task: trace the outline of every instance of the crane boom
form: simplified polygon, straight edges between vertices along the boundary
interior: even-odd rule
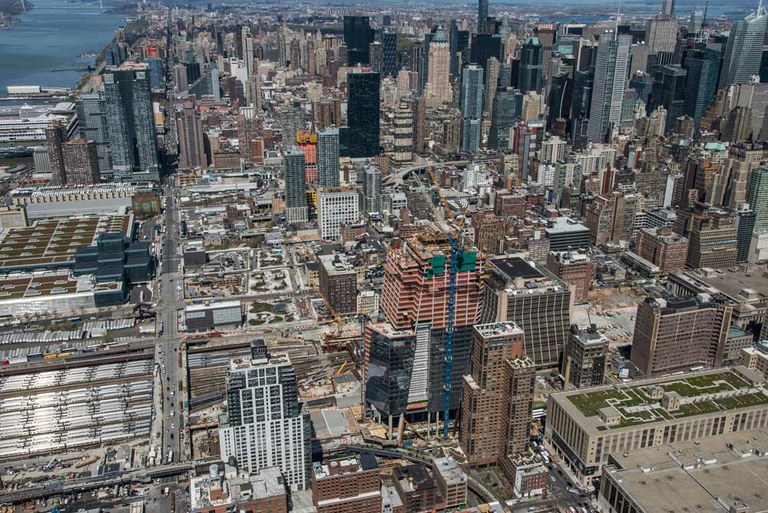
[[[458,271],[458,262],[463,251],[459,238],[461,226],[463,222],[463,218],[459,221],[457,230],[449,229],[448,234],[450,246],[449,287],[447,321],[445,341],[445,365],[443,391],[443,407],[444,411],[443,428],[443,438],[447,438],[449,431],[449,414],[451,402],[453,341],[456,286],[456,279]],[[439,183],[431,167],[428,173],[434,185],[447,221],[453,220],[453,215],[449,205],[443,194]]]

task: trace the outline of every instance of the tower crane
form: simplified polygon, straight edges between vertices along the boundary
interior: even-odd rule
[[[445,368],[443,390],[444,409],[443,438],[447,438],[449,429],[448,419],[451,401],[453,341],[454,325],[454,316],[456,289],[456,281],[458,270],[458,264],[463,255],[463,247],[460,240],[464,217],[461,217],[453,226],[449,227],[448,234],[450,245],[448,313],[445,340]],[[433,168],[428,168],[427,172],[437,192],[440,204],[443,209],[447,222],[451,222],[454,217],[434,172]]]

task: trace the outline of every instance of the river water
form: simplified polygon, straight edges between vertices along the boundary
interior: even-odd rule
[[[71,69],[78,66],[79,56],[84,53],[98,53],[111,41],[117,28],[123,24],[124,15],[99,13],[99,3],[70,3],[65,0],[33,0],[35,8],[21,16],[22,22],[0,31],[0,96],[6,96],[6,87],[10,85],[35,85],[55,87],[73,87],[82,75],[83,71],[52,71],[63,69]]]

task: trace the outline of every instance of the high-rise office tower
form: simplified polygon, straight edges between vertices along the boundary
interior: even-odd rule
[[[662,105],[667,112],[665,131],[671,131],[674,127],[675,121],[684,114],[686,103],[690,100],[687,97],[687,70],[678,66],[669,65],[657,70],[654,79],[654,81],[648,105],[648,110],[651,111]]]
[[[443,26],[439,26],[433,36],[429,46],[428,66],[426,92],[427,98],[431,104],[438,106],[443,102],[451,102],[453,97],[450,76],[450,46],[442,27]]]
[[[302,223],[308,220],[307,194],[305,171],[305,158],[303,152],[294,146],[288,149],[284,157],[283,163],[285,186],[285,209],[286,221],[289,223]]]
[[[477,28],[477,33],[487,33],[487,25],[489,10],[489,0],[478,0]]]
[[[384,76],[396,77],[398,70],[397,62],[398,58],[397,45],[397,32],[393,30],[389,29],[383,32],[381,37],[383,50],[383,55],[382,72]]]
[[[733,310],[732,306],[727,306],[725,299],[703,294],[693,297],[648,298],[638,305],[637,316],[632,345],[631,360],[646,376],[685,371],[696,366],[721,367]]]
[[[483,309],[480,322],[487,323],[512,321],[525,332],[525,354],[529,357],[540,367],[549,367],[557,364],[564,346],[570,324],[570,312],[572,301],[572,292],[564,282],[542,267],[534,267],[520,257],[503,257],[489,260],[483,279]]]
[[[410,362],[391,361],[401,372],[378,379],[381,394],[388,388],[400,397],[398,405],[410,404],[408,412],[427,412],[441,418],[444,406],[446,368],[445,339],[448,316],[450,243],[447,235],[434,226],[428,226],[404,237],[398,247],[393,246],[388,252],[381,303],[389,327],[378,330],[381,335],[402,330],[409,330],[416,339],[412,348],[414,356]],[[479,283],[483,267],[483,255],[467,247],[464,251],[457,268],[454,314],[450,409],[455,412],[460,406],[462,376],[469,372],[472,326],[478,322],[479,294]],[[390,382],[397,376],[409,375],[413,371],[413,377],[409,380],[400,378],[397,383]],[[376,400],[380,405],[385,406],[385,399],[380,394]],[[369,371],[365,374],[372,379],[376,374]],[[398,415],[406,411],[394,409],[393,413]],[[366,345],[373,341],[366,337]]]
[[[491,117],[491,125],[488,138],[488,146],[493,149],[504,150],[508,150],[510,146],[510,129],[516,124],[519,119],[519,114],[522,107],[522,94],[511,87],[502,88],[497,90]]]
[[[646,29],[646,37],[649,54],[657,54],[662,52],[669,53],[674,53],[678,37],[678,22],[676,16],[660,14],[652,18],[647,22]]]
[[[243,51],[242,57],[245,65],[246,72],[246,76],[249,80],[254,70],[253,66],[254,62],[254,41],[251,35],[250,27],[243,27],[241,32]]]
[[[517,325],[511,322],[475,325],[472,334],[471,373],[463,377],[462,403],[459,441],[470,465],[481,466],[501,464],[502,459],[526,451],[530,441],[531,410],[536,366],[524,353],[525,334]]]
[[[694,119],[697,128],[702,117],[713,101],[717,92],[718,76],[720,69],[721,53],[714,49],[706,47],[706,43],[696,43],[693,48],[686,51],[682,67],[687,70],[687,91],[685,95],[684,113]]]
[[[471,153],[479,151],[481,136],[482,110],[483,86],[483,68],[476,65],[469,65],[464,68],[462,76],[460,109],[462,117],[461,148],[463,152]]]
[[[336,128],[327,128],[317,134],[317,164],[318,186],[332,188],[340,186],[340,170],[339,161],[340,157],[339,138],[339,130]]]
[[[348,106],[347,110],[349,133],[349,157],[356,158],[373,157],[379,155],[380,145],[380,75],[374,72],[348,73]]]
[[[202,123],[199,114],[193,101],[185,101],[176,113],[176,121],[179,143],[179,169],[186,169],[205,168],[208,164],[204,144]]]
[[[344,42],[347,48],[347,63],[351,66],[360,64],[367,65],[370,63],[369,56],[369,45],[374,41],[374,31],[370,28],[369,16],[344,16],[344,26],[343,28]]]
[[[493,104],[495,100],[495,96],[499,83],[500,64],[497,58],[490,58],[487,62],[487,70],[485,74],[485,81],[483,103],[483,113],[490,116],[493,111]]]
[[[45,128],[45,136],[47,144],[49,158],[51,171],[51,180],[53,185],[66,185],[66,177],[62,147],[65,140],[66,142],[66,130],[60,121],[56,120]]]
[[[529,37],[523,45],[521,52],[519,70],[519,90],[524,93],[531,91],[540,92],[542,85],[543,62],[542,59],[543,56],[542,47],[537,37]]]
[[[108,69],[103,75],[106,121],[108,129],[114,177],[118,181],[159,181],[160,175],[148,71],[146,65],[135,68]]]
[[[369,165],[362,170],[362,184],[361,199],[362,211],[367,214],[380,213],[382,208],[381,200],[382,192],[382,176],[379,166]]]
[[[737,254],[736,263],[748,262],[750,248],[752,240],[756,218],[755,212],[750,208],[748,204],[741,204],[736,210],[737,246]],[[768,325],[764,323],[765,327]]]
[[[571,386],[583,388],[602,385],[606,371],[609,342],[607,338],[597,330],[597,325],[592,325],[584,330],[580,330],[577,324],[570,326],[569,333],[563,353],[562,373],[565,383],[565,391]]]
[[[80,134],[83,139],[90,140],[96,144],[99,165],[99,169],[102,183],[112,179],[111,159],[109,147],[108,129],[106,119],[104,98],[103,93],[97,92],[92,93],[82,93],[77,101],[77,113],[78,117]]]
[[[100,176],[98,164],[98,157],[96,145],[93,141],[87,141],[84,139],[74,139],[63,144],[62,151],[66,181],[66,185],[92,185],[100,182]]]
[[[661,14],[666,15],[674,15],[675,0],[663,0],[662,3],[662,10]]]
[[[293,490],[304,490],[309,486],[311,463],[311,430],[309,417],[298,397],[298,386],[295,371],[287,354],[267,355],[262,341],[262,351],[252,350],[252,357],[231,360],[227,375],[227,415],[220,418],[219,429],[220,454],[223,461],[229,462],[233,457],[239,467],[254,474],[265,467],[279,466],[287,485]]]
[[[620,123],[626,83],[630,49],[632,40],[631,35],[621,35],[616,38],[608,38],[599,42],[594,77],[588,126],[588,138],[590,142],[602,142],[607,140],[614,126]]]
[[[768,167],[761,166],[753,170],[751,175],[747,197],[747,201],[755,214],[754,232],[764,232],[768,231]]]
[[[749,82],[752,75],[758,75],[764,38],[768,21],[768,12],[761,3],[756,11],[752,12],[743,20],[736,21],[732,24],[724,55],[718,89],[727,89],[730,85]]]
[[[370,69],[380,74],[382,73],[383,65],[383,49],[381,41],[373,41],[369,46],[369,55]]]
[[[488,59],[495,56],[500,62],[504,61],[503,56],[503,42],[500,35],[496,34],[473,34],[470,50],[470,62],[478,65],[485,69]]]

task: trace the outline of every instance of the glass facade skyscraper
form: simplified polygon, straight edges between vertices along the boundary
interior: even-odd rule
[[[468,153],[477,152],[480,146],[482,115],[483,81],[484,72],[482,67],[475,65],[471,65],[464,68],[462,79],[460,104],[462,119],[461,144],[461,150]]]
[[[543,66],[543,53],[542,46],[537,37],[529,37],[522,47],[520,59],[519,80],[519,90],[524,93],[531,91],[540,92],[542,86]]]
[[[137,69],[108,69],[103,76],[105,100],[104,104],[115,181],[159,181],[160,175],[151,97],[150,83],[148,65]]]
[[[380,136],[380,75],[374,72],[348,73],[348,100],[349,156],[353,158],[361,158],[379,156]]]
[[[287,150],[283,162],[285,186],[285,209],[286,221],[289,223],[303,223],[308,221],[307,193],[305,171],[305,157],[304,152],[297,147],[293,146]]]
[[[96,145],[100,177],[102,182],[110,181],[112,177],[112,170],[109,145],[109,134],[106,117],[104,96],[98,92],[81,94],[77,102],[77,112],[81,138],[93,141]]]
[[[726,47],[719,83],[719,89],[725,89],[734,84],[749,82],[752,75],[758,75],[762,53],[762,48],[768,20],[768,11],[761,5],[757,10],[749,14],[745,19],[734,22],[731,28]]]
[[[339,130],[335,128],[328,128],[318,133],[317,144],[317,159],[318,185],[321,187],[339,187],[340,183],[340,168],[339,164],[340,152]]]
[[[344,41],[347,47],[348,63],[351,66],[360,64],[365,65],[369,65],[369,46],[374,40],[374,31],[370,28],[369,16],[345,16],[343,30]]]

